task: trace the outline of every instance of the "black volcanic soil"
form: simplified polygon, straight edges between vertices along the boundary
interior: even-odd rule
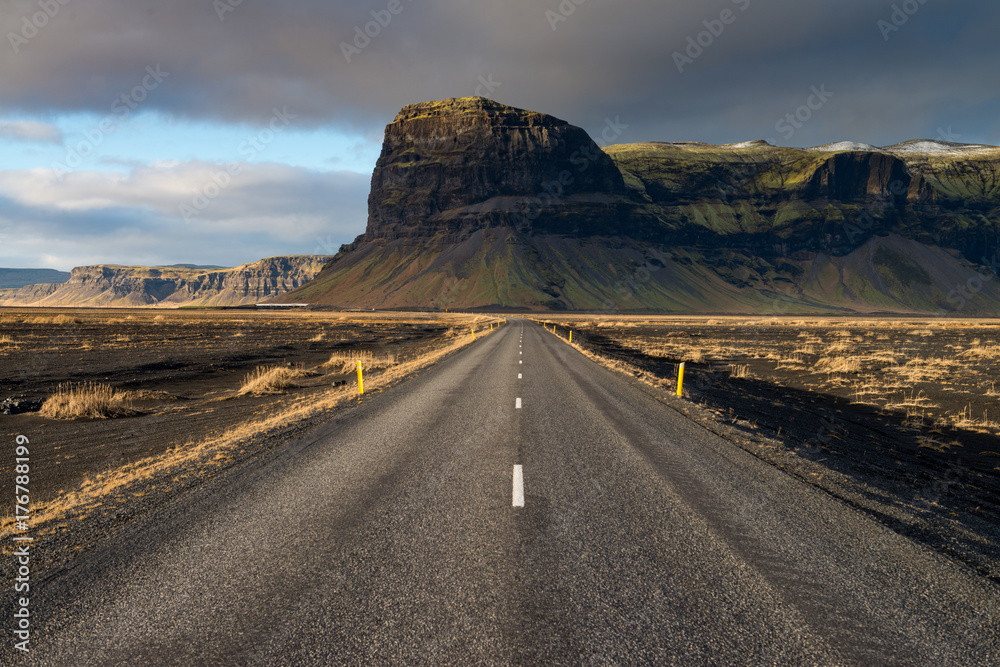
[[[450,330],[448,323],[416,320],[380,321],[374,317],[282,312],[264,313],[243,310],[203,311],[0,309],[0,341],[11,340],[0,345],[0,400],[14,396],[43,401],[60,383],[101,382],[122,390],[146,391],[151,398],[135,402],[136,415],[113,419],[52,420],[33,412],[0,417],[0,436],[11,445],[0,448],[0,476],[11,476],[14,438],[20,433],[31,439],[31,500],[44,501],[76,486],[84,477],[222,432],[302,396],[323,391],[336,381],[355,381],[352,377],[320,373],[298,380],[299,387],[281,396],[231,398],[249,372],[258,366],[297,365],[317,369],[333,352],[366,350],[394,353],[400,362],[420,352]]]
[[[802,346],[799,329],[787,326],[739,327],[686,326],[682,324],[630,325],[626,330],[574,324],[574,342],[604,357],[644,370],[659,379],[660,391],[673,406],[745,449],[875,516],[894,530],[918,540],[969,565],[998,582],[1000,579],[1000,437],[992,433],[944,426],[940,420],[853,402],[849,386],[819,391],[820,382],[806,370],[777,370],[778,363],[750,356],[685,364],[684,400],[673,400],[679,358],[644,353],[641,348],[666,339],[729,338],[736,349],[761,343],[791,351]],[[955,343],[990,336],[995,340],[995,328],[980,331],[973,328],[924,336],[924,353],[954,354]],[[930,402],[943,408],[967,402],[957,377],[925,386]],[[905,349],[913,337],[909,330],[890,333],[884,344],[896,350]],[[970,382],[993,380],[988,370],[970,363]],[[733,362],[751,366],[751,378],[730,376]],[[980,396],[978,406],[996,404],[996,398]]]

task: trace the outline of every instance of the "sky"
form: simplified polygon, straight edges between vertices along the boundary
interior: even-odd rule
[[[723,144],[763,138],[777,145],[805,147],[846,140],[884,146],[915,138],[1000,145],[1000,39],[1000,4],[992,0],[468,0],[170,0],[3,0],[0,20],[0,267],[61,268],[100,263],[156,265],[186,263],[232,266],[282,254],[332,254],[366,228],[368,189],[386,125],[406,103],[475,95],[553,115],[585,128],[598,142],[605,128],[615,127],[615,144],[642,141],[701,141]]]

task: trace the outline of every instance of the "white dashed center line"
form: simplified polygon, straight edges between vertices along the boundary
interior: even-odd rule
[[[513,472],[512,507],[524,507],[524,500],[523,477],[522,465],[513,465]]]
[[[518,379],[522,379],[522,374],[519,373],[518,375]]]
[[[521,409],[522,405],[522,402],[520,397],[516,398],[516,403],[515,405],[516,409]]]

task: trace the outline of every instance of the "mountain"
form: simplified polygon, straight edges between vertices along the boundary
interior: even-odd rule
[[[303,285],[315,276],[329,257],[308,255],[270,258],[232,268],[193,268],[183,265],[160,267],[102,265],[77,267],[72,270],[68,281],[62,284],[42,284],[26,286],[15,290],[0,290],[0,306],[134,307],[139,306],[227,306],[248,304],[269,299]]]
[[[0,289],[15,289],[38,283],[64,283],[70,278],[70,273],[51,269],[22,269],[0,268]]]
[[[583,130],[548,115],[512,108],[484,98],[461,98],[405,106],[387,127],[381,155],[373,172],[367,231],[335,256],[312,282],[278,299],[367,307],[504,308],[692,312],[848,312],[995,313],[1000,311],[997,241],[1000,224],[1000,148],[924,140],[881,148],[848,142],[806,149],[780,148],[759,140],[727,145],[654,142],[599,147]]]

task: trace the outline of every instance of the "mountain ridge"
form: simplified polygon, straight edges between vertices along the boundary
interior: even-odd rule
[[[0,268],[0,289],[15,289],[39,283],[63,283],[71,277],[69,272],[46,268]]]
[[[98,265],[74,267],[66,284],[36,284],[12,290],[0,290],[0,306],[139,307],[220,306],[244,305],[267,300],[303,285],[317,274],[329,257],[318,255],[272,257],[234,267],[217,269],[186,265],[150,267],[146,266]]]
[[[312,282],[277,299],[369,307],[690,312],[843,312],[1000,313],[996,275],[1000,205],[1000,147],[917,140],[880,148],[850,142],[803,149],[778,147],[759,140],[719,146],[697,142],[645,142],[597,147],[584,131],[558,119],[477,97],[408,105],[387,125],[382,153],[373,172],[367,230],[333,258]]]

